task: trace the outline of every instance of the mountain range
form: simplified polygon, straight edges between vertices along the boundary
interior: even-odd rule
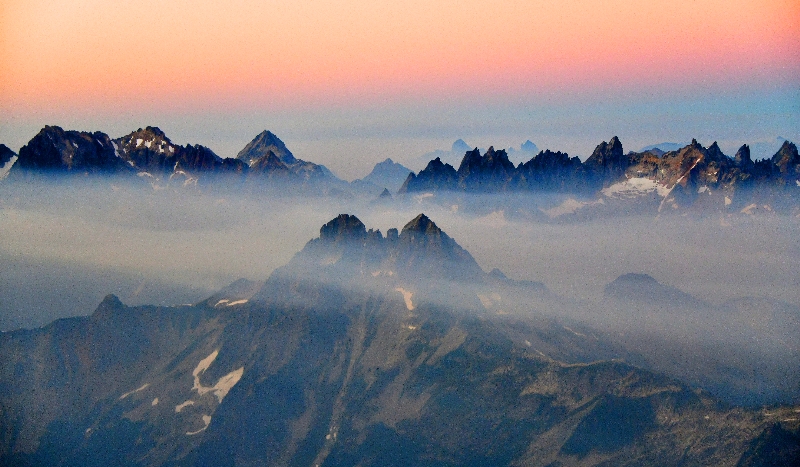
[[[796,146],[787,140],[771,159],[752,161],[748,145],[743,145],[733,158],[723,154],[716,142],[706,149],[695,140],[680,149],[666,152],[656,149],[625,154],[619,139],[615,137],[608,142],[602,142],[585,162],[561,152],[541,151],[529,161],[515,166],[509,160],[505,151],[490,147],[483,155],[477,148],[466,153],[457,169],[437,158],[429,162],[428,166],[417,174],[410,174],[400,189],[401,193],[429,192],[504,193],[534,192],[555,193],[576,197],[584,201],[568,200],[575,206],[570,212],[587,205],[597,208],[619,205],[644,204],[659,212],[677,210],[748,212],[757,209],[796,212],[800,198],[800,157]]]
[[[746,144],[732,157],[724,154],[716,143],[706,148],[694,140],[681,148],[665,151],[656,147],[642,151],[625,153],[618,137],[600,143],[585,161],[562,152],[540,151],[525,162],[516,165],[510,161],[507,151],[490,148],[482,153],[478,148],[465,150],[458,168],[437,156],[417,174],[390,159],[377,164],[368,176],[350,183],[341,180],[322,165],[297,159],[280,139],[268,130],[260,133],[233,158],[221,158],[208,148],[200,145],[177,146],[157,127],[147,127],[113,140],[103,133],[67,131],[55,126],[46,126],[16,154],[3,145],[0,152],[0,178],[15,178],[44,173],[119,175],[144,181],[157,188],[167,186],[212,186],[216,188],[260,192],[267,189],[289,192],[377,196],[385,189],[402,196],[427,193],[458,194],[544,194],[541,199],[551,203],[536,207],[532,214],[542,218],[575,217],[623,212],[734,213],[752,214],[762,212],[800,213],[800,157],[795,143],[785,140],[772,158],[754,161]],[[452,152],[466,147],[462,139],[454,143]],[[536,147],[529,141],[521,146],[521,153]]]
[[[101,132],[91,133],[65,130],[56,126],[46,126],[21,149],[17,160],[8,170],[10,177],[23,177],[33,174],[94,174],[136,176],[156,186],[171,185],[183,186],[203,184],[227,184],[235,186],[247,182],[257,186],[257,182],[287,183],[297,187],[334,187],[347,185],[323,166],[295,158],[280,139],[267,130],[258,135],[240,151],[236,158],[221,158],[210,149],[200,145],[177,146],[158,128],[149,126],[113,140]]]
[[[461,160],[466,152],[470,151],[474,148],[468,144],[463,139],[459,139],[453,142],[449,151],[438,149],[422,155],[415,159],[415,166],[419,166],[423,167],[431,160],[439,157],[442,162],[457,165]],[[523,162],[529,159],[539,151],[537,145],[529,140],[527,140],[518,147],[520,148],[510,147],[506,149],[509,159],[516,161]]]
[[[177,307],[128,307],[110,294],[90,316],[61,319],[39,329],[0,333],[0,464],[5,465],[121,465],[142,466],[259,465],[530,465],[795,465],[800,455],[800,408],[784,405],[758,409],[728,405],[707,392],[636,364],[643,359],[606,333],[538,310],[534,304],[547,302],[553,295],[541,284],[511,280],[500,271],[484,272],[470,254],[423,213],[385,235],[344,213],[324,224],[315,238],[262,284],[241,280],[196,304]],[[643,275],[623,276],[606,289],[610,299],[660,302],[684,295]],[[641,288],[661,293],[629,295]]]

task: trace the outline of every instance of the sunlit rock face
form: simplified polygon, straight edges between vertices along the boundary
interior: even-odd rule
[[[689,145],[665,152],[657,149],[624,153],[621,141],[614,136],[609,142],[600,142],[586,162],[562,152],[541,151],[526,162],[513,167],[504,151],[487,150],[482,156],[478,149],[467,151],[457,171],[437,158],[417,175],[410,174],[399,192],[404,193],[432,193],[441,192],[517,194],[523,192],[569,195],[579,198],[580,207],[566,214],[584,216],[592,212],[601,215],[621,212],[663,214],[672,212],[684,214],[751,214],[754,210],[800,213],[800,157],[794,144],[787,141],[772,158],[754,162],[750,157],[749,147],[744,145],[733,158],[724,154],[716,142],[705,148],[694,139]]]

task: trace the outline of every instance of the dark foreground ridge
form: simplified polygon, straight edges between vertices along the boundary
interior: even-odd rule
[[[312,465],[342,466],[475,465],[776,465],[795,460],[800,430],[795,407],[746,408],[724,405],[705,392],[623,361],[636,356],[577,323],[566,325],[533,311],[528,304],[542,298],[542,289],[514,282],[497,270],[485,275],[469,254],[423,213],[385,237],[344,213],[322,226],[319,236],[262,284],[241,280],[197,305],[174,307],[129,307],[110,294],[91,316],[58,320],[40,329],[0,333],[0,465],[30,466],[73,465],[99,466]],[[517,314],[509,314],[515,293],[526,306]],[[654,285],[648,278],[628,277],[621,282]]]

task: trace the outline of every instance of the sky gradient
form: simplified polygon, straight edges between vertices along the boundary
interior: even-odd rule
[[[796,142],[800,136],[800,4],[796,0],[635,2],[611,0],[557,1],[420,1],[398,2],[348,1],[196,1],[7,0],[0,4],[0,141],[17,150],[46,123],[70,129],[101,130],[115,138],[145,125],[158,125],[177,143],[205,143],[223,157],[232,156],[263,128],[273,130],[301,158],[324,164],[346,179],[365,175],[374,163],[388,156],[410,164],[420,155],[463,137],[472,146],[512,146],[531,138],[538,146],[586,156],[598,142],[619,134],[627,151],[663,141],[685,141],[696,136],[704,145],[718,139],[726,152],[742,143],[773,142],[778,135]]]

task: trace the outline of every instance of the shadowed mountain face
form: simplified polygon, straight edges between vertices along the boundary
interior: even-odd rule
[[[17,154],[15,153],[9,148],[3,144],[0,144],[0,169],[7,163],[11,160],[11,158],[16,156]]]
[[[118,155],[112,142],[108,136],[100,132],[91,133],[72,131],[66,131],[56,126],[46,126],[26,145],[20,149],[19,159],[12,169],[12,174],[18,173],[24,170],[31,170],[55,173],[101,173],[132,172],[131,168]]]
[[[449,164],[442,162],[439,157],[429,162],[425,169],[419,172],[419,174],[410,173],[398,192],[403,193],[425,191],[450,190],[456,189],[458,181],[458,174],[454,167]]]
[[[286,266],[275,271],[263,286],[242,280],[197,305],[168,308],[124,306],[114,295],[106,298],[91,317],[59,320],[44,328],[0,334],[0,424],[0,455],[3,465],[344,465],[733,465],[740,461],[751,465],[790,458],[799,427],[791,407],[760,411],[729,407],[674,380],[622,362],[619,348],[581,327],[568,327],[535,313],[521,321],[492,307],[517,286],[498,271],[484,275],[471,256],[424,214],[384,236],[346,213],[330,221]],[[459,302],[442,299],[442,294],[464,295]]]

